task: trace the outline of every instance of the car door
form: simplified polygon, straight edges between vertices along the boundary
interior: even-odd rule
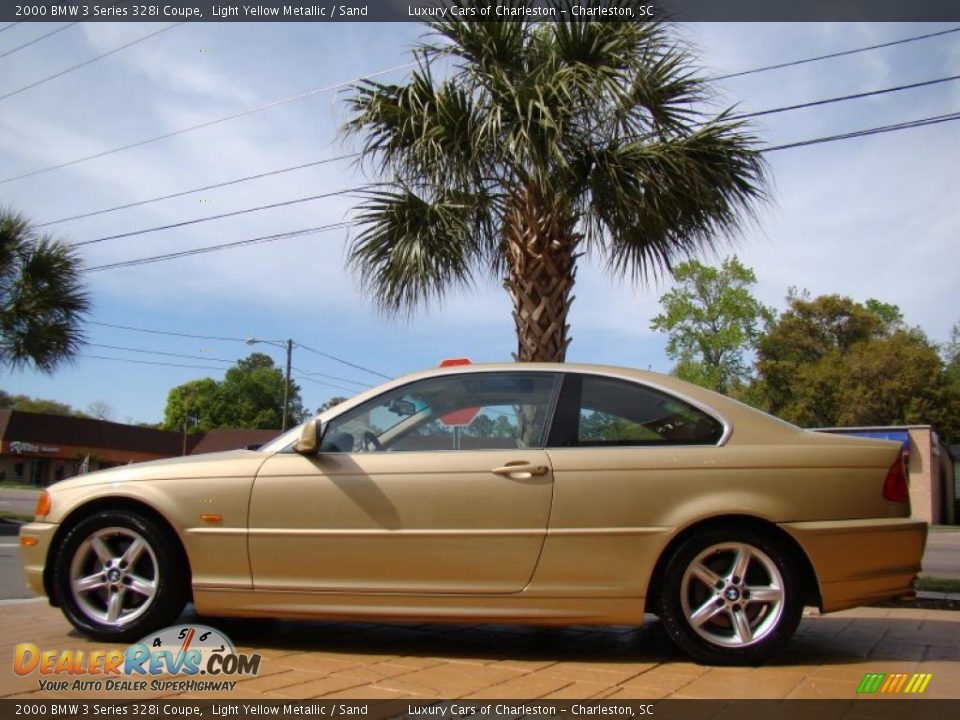
[[[538,567],[535,588],[541,592],[578,592],[607,596],[641,595],[657,557],[671,531],[671,513],[683,507],[703,484],[714,478],[719,461],[718,446],[727,432],[724,423],[684,398],[628,378],[572,372],[566,374],[548,445],[554,476],[554,494],[548,538]]]
[[[553,373],[450,371],[393,389],[328,422],[318,455],[306,457],[293,452],[280,452],[263,463],[251,494],[249,549],[255,588],[355,592],[427,593],[509,593],[521,591],[533,574],[544,540],[550,511],[553,475],[543,446],[560,379]]]

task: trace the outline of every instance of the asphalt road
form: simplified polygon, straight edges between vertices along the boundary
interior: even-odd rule
[[[922,564],[923,574],[934,577],[949,578],[960,580],[960,530],[936,530],[929,533],[925,552]]]
[[[26,588],[25,580],[18,555],[18,545],[16,536],[0,536],[0,599],[27,598],[35,596]]]
[[[4,488],[0,488],[0,511],[10,511],[27,515],[32,515],[39,495],[39,491]]]

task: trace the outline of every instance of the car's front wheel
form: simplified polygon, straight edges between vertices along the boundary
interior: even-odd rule
[[[65,536],[54,561],[54,590],[64,613],[74,626],[89,636],[106,641],[127,642],[139,639],[148,633],[170,624],[181,612],[186,602],[187,590],[186,571],[175,538],[170,538],[170,532],[151,518],[138,513],[111,510],[96,513],[78,523]]]
[[[700,662],[725,665],[753,665],[765,661],[791,638],[799,623],[803,607],[801,590],[793,559],[781,544],[762,534],[747,530],[714,529],[692,536],[679,547],[668,563],[661,586],[659,601],[660,617],[668,634],[681,649]]]

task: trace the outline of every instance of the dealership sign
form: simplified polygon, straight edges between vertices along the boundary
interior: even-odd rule
[[[60,447],[44,446],[22,441],[9,441],[8,446],[9,452],[13,454],[32,453],[56,453],[60,451]]]

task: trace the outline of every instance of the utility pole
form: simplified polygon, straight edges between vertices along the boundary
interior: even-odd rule
[[[291,366],[293,343],[292,339],[286,340],[286,367],[284,389],[283,412],[281,433],[285,432],[287,428],[289,412],[289,392],[290,386]]]
[[[251,345],[263,343],[268,344],[285,349],[286,353],[286,365],[284,379],[282,423],[281,433],[287,429],[289,414],[289,395],[291,372],[292,352],[295,342],[291,339],[281,341],[261,339],[251,337],[245,340],[246,345]]]

